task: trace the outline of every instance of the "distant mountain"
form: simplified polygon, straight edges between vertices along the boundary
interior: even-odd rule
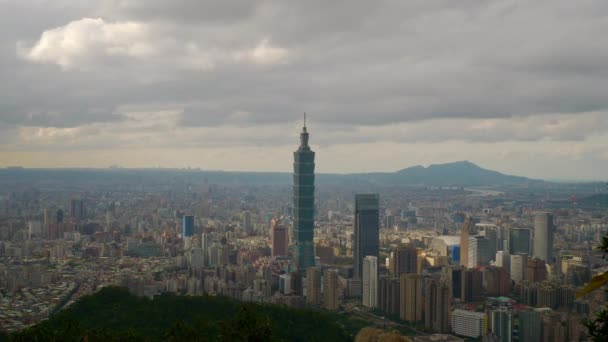
[[[434,164],[427,167],[416,166],[400,170],[396,172],[396,178],[405,182],[417,184],[417,183],[439,185],[502,185],[528,182],[533,181],[529,178],[502,174],[499,172],[482,168],[475,164],[468,161],[460,161],[456,162],[443,164]]]
[[[69,185],[98,183],[96,184],[155,184],[159,182],[172,182],[179,181],[191,183],[199,183],[206,179],[209,183],[222,184],[279,185],[290,185],[292,181],[291,173],[269,172],[240,172],[162,169],[122,169],[0,169],[0,185],[17,183],[28,184],[36,181],[57,182]],[[468,161],[461,161],[452,163],[431,165],[427,167],[419,166],[411,167],[394,172],[376,173],[334,174],[317,174],[317,183],[322,186],[327,184],[351,186],[364,185],[420,185],[453,186],[482,186],[542,183],[542,181],[522,177],[507,175],[494,171],[482,168]]]

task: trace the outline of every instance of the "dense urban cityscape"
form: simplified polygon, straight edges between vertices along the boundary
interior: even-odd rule
[[[605,183],[564,184],[506,177],[492,185],[470,186],[449,181],[449,175],[436,183],[403,184],[377,181],[378,174],[365,181],[362,176],[340,181],[339,175],[315,175],[315,154],[310,147],[306,122],[300,134],[300,145],[293,155],[293,184],[285,176],[209,173],[199,170],[132,170],[117,168],[105,170],[34,170],[11,167],[0,171],[0,328],[8,334],[36,324],[107,286],[125,287],[134,295],[151,298],[164,294],[221,296],[244,302],[281,304],[290,307],[333,311],[358,318],[379,329],[395,329],[417,341],[462,341],[469,338],[487,341],[579,341],[587,339],[583,320],[606,305],[606,293],[600,290],[578,298],[576,293],[590,282],[592,276],[608,270],[608,263],[596,248],[608,231]],[[465,161],[433,168],[455,168],[451,172],[488,172]]]
[[[204,342],[608,342],[608,44],[603,43],[608,29],[608,0],[88,0],[0,0],[0,338],[0,342]]]

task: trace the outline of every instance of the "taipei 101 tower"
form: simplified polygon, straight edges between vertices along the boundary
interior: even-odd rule
[[[309,137],[306,126],[306,114],[304,114],[304,123],[300,137],[300,145],[297,151],[294,152],[294,173],[293,177],[294,181],[293,192],[293,214],[294,262],[298,270],[303,271],[308,268],[315,266],[314,247],[313,237],[314,233],[314,182],[315,154],[308,145]]]

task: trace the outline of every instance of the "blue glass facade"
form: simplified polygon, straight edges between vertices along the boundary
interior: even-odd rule
[[[183,238],[192,236],[194,233],[194,217],[192,216],[183,216],[182,223],[182,234]]]
[[[362,279],[363,269],[363,259],[367,256],[379,257],[379,230],[380,226],[379,209],[379,194],[357,194],[355,197],[355,207],[354,246],[353,254],[354,260],[354,279]]]
[[[293,216],[294,262],[297,269],[300,270],[315,266],[314,247],[313,239],[314,231],[314,183],[315,177],[314,173],[315,163],[314,164],[315,154],[308,145],[309,135],[305,125],[300,136],[301,143],[297,151],[294,152],[293,197]]]

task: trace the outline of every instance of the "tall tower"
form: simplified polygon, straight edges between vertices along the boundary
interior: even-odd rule
[[[366,256],[379,256],[379,227],[380,223],[379,214],[379,194],[357,194],[355,198],[354,243],[353,253],[354,261],[354,279],[362,280],[363,270],[363,261]]]
[[[533,256],[537,258],[545,261],[550,264],[552,263],[553,255],[553,245],[554,233],[553,216],[551,213],[543,212],[537,212],[534,217],[534,231]]]
[[[293,213],[294,262],[297,269],[302,270],[315,265],[313,237],[314,233],[314,182],[315,154],[308,145],[309,137],[306,126],[306,116],[304,116],[304,124],[300,137],[300,145],[297,151],[294,152],[294,173],[293,200],[294,204]]]
[[[468,214],[462,225],[461,233],[460,238],[460,264],[464,266],[468,266],[468,254],[469,247],[468,249],[470,230],[472,223],[472,217]]]

